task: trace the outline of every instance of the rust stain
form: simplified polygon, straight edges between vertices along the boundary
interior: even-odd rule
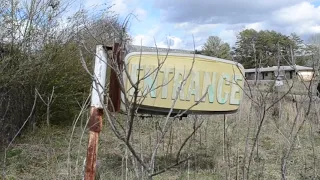
[[[87,153],[86,165],[85,180],[93,180],[95,179],[96,165],[97,154],[99,134],[102,128],[102,123],[103,109],[100,109],[95,107],[91,107],[90,116],[89,123],[88,121],[89,131],[89,140],[88,144]]]
[[[89,133],[89,140],[87,152],[86,167],[85,178],[83,179],[88,180],[93,180],[95,179],[96,165],[97,151],[97,147],[99,135],[99,133],[91,131]]]
[[[91,113],[90,118],[88,124],[89,130],[95,132],[100,133],[100,132],[102,128],[102,123],[103,109],[99,109],[94,107],[91,108]]]

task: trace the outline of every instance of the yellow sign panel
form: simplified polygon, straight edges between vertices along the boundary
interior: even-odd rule
[[[243,93],[242,91],[244,82],[243,74],[244,70],[241,64],[230,61],[217,58],[200,55],[171,53],[167,55],[162,53],[144,52],[129,53],[125,58],[127,73],[124,73],[124,79],[126,94],[122,94],[123,103],[126,95],[129,101],[133,102],[133,97],[137,95],[137,104],[139,104],[139,109],[152,112],[167,112],[172,108],[174,112],[188,110],[188,113],[192,112],[201,113],[224,113],[236,111],[239,107]],[[134,87],[138,88],[137,92]]]

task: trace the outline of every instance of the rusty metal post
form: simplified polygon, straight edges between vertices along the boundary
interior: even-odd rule
[[[114,112],[119,112],[120,110],[121,99],[121,95],[120,84],[119,84],[117,72],[112,69],[111,68],[110,76],[109,91],[110,103],[108,103],[108,107],[109,111]],[[120,71],[122,67],[123,53],[123,49],[121,48],[119,43],[115,43],[114,45],[113,52],[114,57],[116,57],[114,64],[114,67],[116,63],[119,68]]]
[[[89,132],[89,139],[87,153],[85,173],[84,180],[95,180],[96,164],[97,154],[98,148],[98,144],[99,134],[102,128],[103,104],[105,83],[106,79],[107,63],[107,55],[102,45],[96,45],[96,52],[94,72],[94,77],[92,85],[91,106],[89,124],[88,122]]]

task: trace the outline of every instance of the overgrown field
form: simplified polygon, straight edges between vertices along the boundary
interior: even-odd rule
[[[181,120],[175,120],[159,150],[155,168],[162,169],[174,164],[174,160],[183,142],[188,138],[196,124],[203,122],[201,127],[187,142],[181,152],[181,157],[189,157],[189,160],[165,172],[154,177],[154,179],[267,179],[280,179],[285,170],[287,179],[319,179],[320,164],[319,160],[320,148],[320,138],[319,109],[318,100],[313,97],[312,101],[307,97],[302,97],[297,101],[291,101],[292,96],[288,95],[273,107],[267,108],[273,103],[272,96],[267,97],[268,101],[258,98],[250,99],[246,96],[240,109],[236,114],[203,116],[190,116]],[[88,115],[84,115],[75,127],[58,127],[54,126],[49,128],[44,125],[34,131],[25,132],[21,137],[17,139],[11,148],[7,151],[5,169],[2,173],[9,179],[81,179],[83,171],[88,136],[88,132],[85,128],[85,120]],[[132,161],[132,157],[122,142],[118,140],[110,129],[109,124],[105,122],[100,136],[98,158],[98,179],[135,179],[135,165],[136,161]],[[134,123],[133,140],[133,145],[138,151],[143,160],[147,160],[154,145],[154,141],[159,135],[158,131],[159,124],[163,123],[163,118],[159,117],[151,118],[137,118]],[[266,109],[265,118],[263,115]],[[2,162],[4,162],[2,153]]]

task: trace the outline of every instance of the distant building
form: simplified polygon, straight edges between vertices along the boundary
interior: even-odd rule
[[[279,79],[299,79],[305,81],[310,81],[312,78],[314,73],[313,68],[303,66],[296,65],[292,66],[280,66],[278,70],[278,66],[276,66],[261,68],[245,69],[245,76],[247,80],[274,80],[278,78]],[[279,70],[279,74],[278,76],[278,72]]]

